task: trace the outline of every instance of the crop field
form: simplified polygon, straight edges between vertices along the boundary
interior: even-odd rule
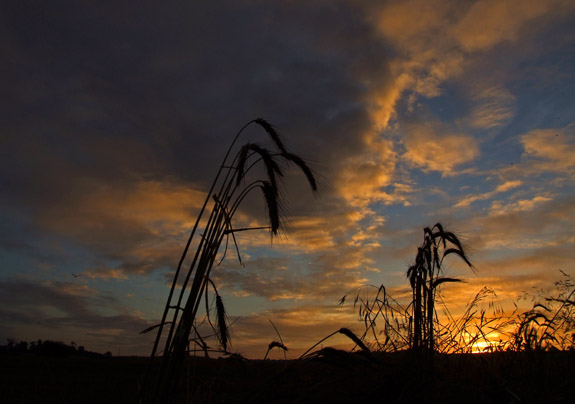
[[[399,403],[433,402],[442,403],[572,403],[575,399],[575,352],[506,352],[486,354],[438,355],[429,363],[424,363],[408,352],[365,355],[325,349],[304,360],[247,360],[233,357],[224,359],[189,358],[185,366],[187,384],[183,386],[178,397],[172,397],[177,403],[304,403],[323,402],[338,403],[361,402]],[[0,367],[4,403],[137,403],[139,386],[148,365],[149,358],[137,357],[93,358],[73,357],[54,357],[24,354],[1,356]]]

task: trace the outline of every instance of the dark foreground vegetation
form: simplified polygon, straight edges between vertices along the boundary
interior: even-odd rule
[[[179,403],[353,403],[357,402],[402,403],[575,403],[575,351],[502,352],[485,354],[438,355],[428,362],[409,352],[384,353],[367,356],[324,348],[305,360],[280,361],[246,360],[235,357],[223,359],[190,358],[185,365],[185,371],[189,384],[179,389],[181,396],[175,400]],[[150,358],[132,357],[51,356],[28,353],[2,353],[0,357],[0,376],[3,403],[137,403],[139,386]]]

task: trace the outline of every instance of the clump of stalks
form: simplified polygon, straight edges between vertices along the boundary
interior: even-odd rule
[[[145,383],[149,390],[142,397],[143,401],[151,403],[164,403],[175,399],[181,380],[183,365],[191,339],[207,348],[194,325],[203,295],[207,301],[208,285],[212,285],[216,294],[216,326],[212,325],[207,307],[208,321],[217,335],[223,351],[227,351],[229,338],[223,301],[209,278],[222,244],[225,239],[224,258],[230,241],[234,244],[240,263],[241,258],[235,236],[235,232],[268,229],[272,237],[278,234],[281,227],[283,210],[280,182],[284,174],[282,164],[295,166],[303,172],[313,192],[318,191],[314,174],[302,158],[288,151],[276,130],[264,119],[259,118],[249,122],[242,127],[233,140],[216,175],[187,242],[176,270],[161,321],[156,327],[157,333],[151,354],[152,360],[159,351],[160,343],[164,338],[161,362],[157,370],[150,364]],[[233,219],[240,206],[249,194],[259,191],[263,194],[270,226],[249,228],[234,228]],[[240,136],[249,125],[256,125],[262,128],[272,140],[276,150],[271,151],[255,143],[246,143],[230,158]],[[192,240],[196,240],[197,248],[190,258],[191,262],[186,272],[181,270],[187,258]],[[263,166],[265,174],[264,179],[252,176],[258,166]],[[198,229],[204,214],[209,214],[202,233]],[[195,330],[196,338],[190,338],[191,330]],[[212,201],[210,210],[207,204]],[[176,294],[177,286],[181,290]]]
[[[552,292],[540,291],[538,295],[532,297],[534,303],[531,310],[518,314],[517,304],[513,313],[506,314],[498,301],[497,295],[492,288],[484,287],[476,294],[459,317],[453,316],[438,290],[441,284],[462,281],[461,279],[442,276],[446,256],[456,254],[469,268],[474,269],[456,234],[445,230],[439,223],[431,228],[424,228],[424,242],[418,249],[414,265],[410,266],[407,273],[411,288],[411,300],[406,307],[390,296],[384,286],[366,285],[355,291],[354,308],[358,308],[359,320],[364,324],[364,330],[359,339],[373,351],[384,352],[412,349],[419,351],[446,353],[461,353],[505,351],[528,351],[558,349],[575,349],[575,282],[571,276],[561,271],[563,278],[555,283],[556,290]],[[443,317],[441,322],[437,312],[438,305],[442,308]],[[349,292],[340,299],[340,305],[346,302]]]
[[[464,316],[457,321],[446,311],[451,323],[447,326],[442,326],[438,319],[436,304],[440,298],[439,285],[452,282],[461,282],[460,279],[443,276],[444,260],[448,255],[456,255],[474,270],[459,239],[454,233],[446,230],[438,223],[431,228],[424,228],[424,240],[417,252],[414,265],[409,267],[407,274],[412,291],[410,302],[406,307],[390,296],[383,285],[378,287],[369,285],[359,289],[356,293],[353,307],[359,307],[358,312],[365,329],[361,337],[363,341],[369,340],[373,349],[379,351],[396,351],[410,348],[416,350],[432,351],[436,350],[445,351],[453,350],[457,341],[461,342],[464,334],[468,331],[477,312],[474,307],[489,294],[487,290],[482,290],[470,304]],[[484,313],[481,318],[481,323],[487,327],[493,320],[487,320]],[[345,302],[347,294],[340,301],[340,305]],[[470,338],[476,342],[479,337],[474,336]],[[368,293],[375,290],[375,295]]]
[[[454,233],[444,230],[442,224],[438,223],[431,228],[424,228],[424,243],[419,247],[414,264],[408,269],[407,273],[412,291],[412,301],[410,305],[412,310],[411,339],[411,347],[415,349],[423,349],[432,352],[435,348],[435,338],[434,333],[437,321],[437,314],[435,305],[439,285],[450,282],[461,282],[459,278],[442,277],[444,259],[449,255],[454,254],[460,258],[472,269],[474,269],[466,254],[460,241]]]
[[[358,313],[360,320],[364,326],[364,330],[360,337],[367,345],[371,346],[372,350],[382,352],[403,350],[409,347],[410,341],[409,336],[410,332],[409,327],[409,312],[404,306],[388,294],[384,285],[377,286],[371,285],[366,285],[356,291],[353,306],[358,309]],[[347,299],[347,294],[340,299],[339,304],[343,305]],[[375,294],[369,293],[375,291]]]
[[[575,283],[569,274],[560,271],[564,279],[555,282],[556,290],[551,294],[541,291],[537,296],[533,296],[534,303],[532,309],[521,314],[516,322],[514,330],[510,333],[508,350],[519,351],[530,351],[558,349],[562,350],[575,349]]]
[[[458,319],[453,316],[439,295],[439,299],[444,308],[443,312],[447,320],[444,324],[437,321],[436,350],[441,353],[471,353],[480,351],[485,352],[501,351],[504,347],[504,343],[497,338],[503,334],[513,322],[514,313],[510,316],[506,316],[501,306],[497,302],[497,295],[494,290],[486,286],[479,291],[468,304],[463,314]],[[487,302],[487,309],[484,307]]]

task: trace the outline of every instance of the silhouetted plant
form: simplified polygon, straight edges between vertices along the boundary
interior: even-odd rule
[[[313,191],[317,191],[317,185],[313,173],[302,158],[288,151],[275,129],[265,120],[259,118],[249,122],[241,128],[233,140],[214,180],[178,264],[161,321],[157,326],[157,334],[151,355],[154,359],[159,348],[165,325],[169,327],[165,340],[160,367],[155,377],[148,372],[146,385],[150,386],[149,396],[143,398],[151,402],[165,402],[173,398],[180,380],[183,362],[186,356],[191,333],[202,298],[207,292],[210,281],[210,274],[222,243],[226,239],[224,257],[231,237],[241,264],[241,259],[235,236],[235,232],[262,229],[268,229],[272,237],[278,234],[281,227],[283,210],[280,181],[284,174],[280,163],[293,164],[302,171]],[[269,221],[268,227],[242,228],[233,228],[233,218],[241,204],[252,191],[261,191],[265,202]],[[240,135],[252,124],[260,126],[272,140],[277,150],[273,152],[254,143],[247,143],[241,147],[230,162],[229,158]],[[214,328],[224,352],[229,341],[224,307],[220,295],[216,293],[217,324]],[[195,237],[199,239],[188,270],[182,275],[181,270],[192,241]],[[266,174],[264,179],[258,178],[248,181],[248,173],[252,172],[257,165],[263,165]],[[198,228],[209,202],[213,201],[202,234],[198,234]],[[175,297],[176,284],[181,286],[179,295]],[[167,316],[171,311],[171,321]]]
[[[515,328],[509,337],[509,350],[518,351],[528,351],[558,349],[575,349],[575,283],[571,276],[561,271],[563,278],[555,283],[556,290],[552,292],[540,291],[538,295],[533,297],[534,303],[533,307],[519,316]]]
[[[497,338],[502,334],[513,324],[515,312],[507,316],[500,305],[496,303],[497,295],[494,290],[489,287],[483,287],[471,300],[462,314],[456,319],[446,306],[444,312],[446,319],[443,323],[437,322],[436,344],[436,350],[442,353],[470,353],[480,351],[487,352],[502,351],[505,347],[505,343]],[[441,296],[437,295],[439,301]],[[487,301],[487,308],[484,307]]]
[[[446,230],[438,223],[431,228],[424,228],[424,240],[417,253],[414,264],[408,269],[407,274],[412,291],[411,301],[406,307],[389,295],[383,285],[378,287],[370,285],[361,288],[355,292],[354,307],[358,307],[358,314],[364,325],[364,332],[361,337],[361,341],[369,342],[373,349],[379,351],[396,351],[408,348],[431,351],[441,346],[443,351],[455,350],[455,342],[463,343],[463,335],[469,331],[472,321],[477,311],[473,308],[487,295],[487,289],[481,291],[470,304],[465,314],[456,321],[446,308],[446,313],[452,322],[446,326],[439,323],[436,308],[436,302],[440,297],[438,290],[440,285],[451,282],[460,282],[460,279],[443,276],[444,261],[447,256],[455,254],[473,269],[461,243],[455,234]],[[483,313],[484,325],[492,325],[492,318],[487,323]],[[342,305],[346,301],[347,294],[339,301]],[[441,340],[439,345],[436,336],[437,331]]]
[[[288,350],[287,346],[285,345],[282,337],[274,323],[270,320],[268,320],[274,329],[280,341],[276,340],[271,342],[268,346],[268,348],[264,357],[264,361],[267,357],[270,351],[274,348],[278,348],[282,350],[284,355],[284,359],[288,359],[286,353]]]
[[[299,359],[307,358],[310,353],[313,355],[314,354],[313,350],[319,345],[330,338],[338,334],[344,335],[356,344],[356,346],[360,348],[364,353],[369,354],[371,353],[370,349],[366,346],[360,338],[348,328],[343,327],[338,330],[330,334],[322,339],[316,343],[314,345],[301,355]]]
[[[264,360],[266,360],[270,351],[274,348],[278,348],[281,349],[284,353],[289,350],[288,349],[282,342],[273,340],[275,341],[271,341],[269,345],[265,355],[264,356]]]
[[[359,318],[364,327],[364,331],[359,338],[374,349],[379,352],[404,350],[409,347],[410,341],[409,336],[410,332],[409,323],[410,316],[408,310],[403,305],[388,294],[384,284],[377,287],[373,285],[367,285],[360,288],[356,291],[353,306],[358,309]],[[339,305],[345,304],[347,293],[340,300]],[[369,293],[375,291],[375,294]]]
[[[431,228],[424,228],[424,242],[418,249],[414,264],[408,269],[407,274],[412,290],[412,298],[411,307],[412,313],[411,334],[412,338],[411,343],[412,348],[432,351],[435,347],[434,328],[436,323],[437,315],[435,306],[438,287],[442,284],[450,282],[461,282],[459,278],[442,277],[444,259],[449,255],[455,254],[461,258],[469,267],[473,268],[458,238],[454,233],[444,230],[441,224],[437,224]]]

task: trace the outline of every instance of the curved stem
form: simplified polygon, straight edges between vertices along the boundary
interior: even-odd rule
[[[319,341],[301,355],[299,358],[300,359],[304,358],[306,355],[316,347],[326,340],[339,333],[339,330],[330,334]]]
[[[231,151],[243,131],[256,120],[251,120],[242,127],[235,136],[226,153],[222,163],[211,186],[194,226],[185,246],[177,267],[169,294],[167,303],[162,316],[161,325],[165,322],[171,301],[180,271],[190,246],[191,242],[196,231],[204,211],[210,198],[210,196],[219,178]],[[152,351],[151,357],[153,358],[155,355],[163,329],[160,325]]]

